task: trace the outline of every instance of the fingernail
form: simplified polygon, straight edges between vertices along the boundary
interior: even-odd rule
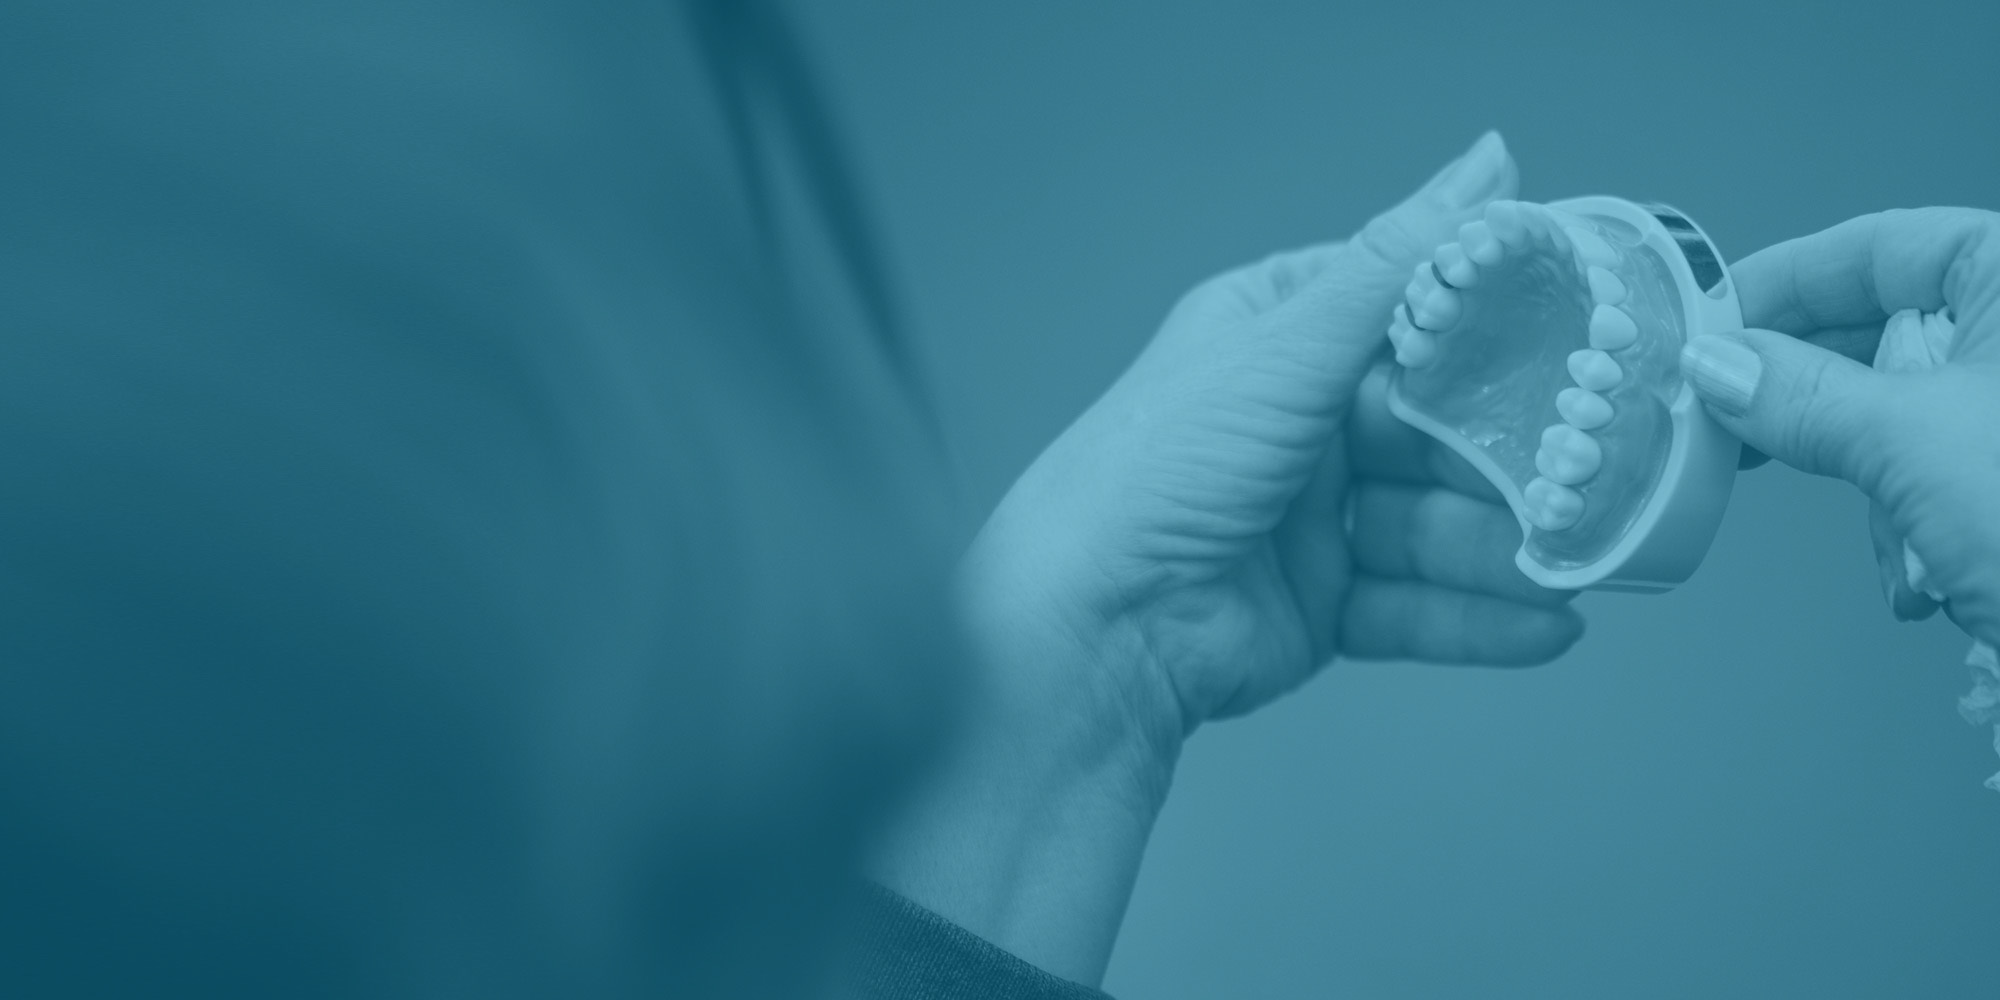
[[[1699,396],[1713,407],[1729,415],[1742,416],[1750,408],[1762,370],[1762,362],[1756,352],[1741,342],[1724,336],[1711,334],[1696,337],[1685,346],[1681,356],[1682,372]]]
[[[1506,145],[1497,131],[1488,131],[1479,138],[1468,151],[1438,179],[1436,191],[1449,204],[1455,207],[1471,207],[1491,198],[1497,191],[1503,179],[1506,160]]]

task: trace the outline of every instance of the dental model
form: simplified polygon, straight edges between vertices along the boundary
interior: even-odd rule
[[[1711,245],[1694,225],[1672,208],[1590,196],[1546,205],[1501,200],[1418,268],[1388,332],[1399,364],[1388,395],[1392,413],[1460,453],[1502,492],[1522,525],[1524,540],[1515,562],[1533,581],[1554,588],[1659,592],[1684,581],[1700,563],[1716,532],[1734,480],[1740,444],[1709,417],[1680,375],[1679,354],[1688,337],[1742,326],[1733,284]]]

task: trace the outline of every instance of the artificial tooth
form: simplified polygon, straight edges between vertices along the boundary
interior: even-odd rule
[[[1453,242],[1440,246],[1434,255],[1433,262],[1440,277],[1451,286],[1461,289],[1476,287],[1479,277],[1479,268],[1470,258],[1462,244]]]
[[[1440,331],[1449,330],[1458,320],[1462,312],[1462,300],[1457,292],[1449,288],[1437,287],[1430,291],[1420,307],[1413,312],[1413,320],[1416,326],[1425,330]]]
[[[1509,247],[1518,248],[1525,246],[1528,240],[1529,228],[1522,202],[1502,200],[1490,203],[1486,208],[1485,220],[1496,238]]]
[[[1584,506],[1583,499],[1577,491],[1538,476],[1524,488],[1523,496],[1529,520],[1539,529],[1557,531],[1573,526],[1581,517]]]
[[[1624,301],[1627,295],[1626,285],[1615,274],[1599,266],[1587,267],[1586,274],[1594,301],[1600,304],[1615,305]]]
[[[1589,342],[1592,348],[1604,351],[1622,350],[1634,344],[1639,336],[1636,323],[1628,313],[1612,305],[1600,304],[1594,308],[1589,325]]]
[[[1428,367],[1436,361],[1438,354],[1437,342],[1432,334],[1419,328],[1411,327],[1396,348],[1395,355],[1397,363],[1405,368],[1418,369]]]
[[[1438,351],[1435,339],[1431,334],[1414,326],[1406,306],[1397,305],[1388,332],[1388,337],[1394,349],[1397,362],[1405,368],[1426,368],[1436,360]]]
[[[1622,370],[1608,354],[1601,350],[1588,349],[1574,352],[1568,357],[1567,368],[1577,385],[1592,392],[1601,392],[1616,386],[1622,378]]]
[[[1544,430],[1541,447],[1536,456],[1536,467],[1543,476],[1560,485],[1575,485],[1586,481],[1596,474],[1602,463],[1602,450],[1597,441],[1588,434],[1567,424],[1555,424]]]
[[[1468,258],[1481,267],[1495,267],[1505,258],[1505,249],[1494,234],[1489,224],[1482,219],[1465,224],[1459,229],[1459,244]]]
[[[1434,331],[1446,331],[1455,324],[1462,311],[1462,304],[1458,292],[1441,282],[1431,263],[1426,261],[1418,265],[1405,293],[1412,323],[1419,328]]]
[[[1562,390],[1556,397],[1556,410],[1568,424],[1581,430],[1592,430],[1604,426],[1610,422],[1614,414],[1611,404],[1597,393],[1578,387],[1570,387]]]
[[[1399,351],[1408,335],[1414,328],[1408,319],[1406,306],[1398,305],[1395,310],[1391,323],[1388,328],[1388,337],[1393,347]]]
[[[1406,286],[1404,301],[1412,322],[1419,326],[1424,326],[1416,317],[1423,308],[1433,290],[1439,287],[1437,280],[1427,261],[1417,266],[1410,281]]]
[[[1572,226],[1565,229],[1572,243],[1577,257],[1586,265],[1607,268],[1613,266],[1618,260],[1617,254],[1610,244],[1596,233],[1582,226]]]
[[[1562,228],[1552,210],[1540,203],[1520,203],[1524,226],[1531,237],[1538,237],[1546,242],[1559,252],[1568,252],[1568,242],[1562,232]]]
[[[1550,243],[1557,253],[1565,255],[1573,255],[1573,246],[1564,227],[1552,222],[1547,231]]]

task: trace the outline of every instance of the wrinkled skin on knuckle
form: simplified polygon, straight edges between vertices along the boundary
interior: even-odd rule
[[[1844,394],[1832,392],[1839,374],[1831,363],[1808,368],[1793,385],[1783,388],[1786,396],[1801,401],[1778,429],[1782,452],[1800,456],[1805,471],[1849,480],[1870,493],[1882,477],[1882,467],[1890,456],[1886,449],[1895,447],[1894,437],[1880,423],[1863,418],[1861,410],[1848,403]]]

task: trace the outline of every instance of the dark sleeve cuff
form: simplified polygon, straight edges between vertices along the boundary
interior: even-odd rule
[[[1052,975],[889,890],[870,885],[864,905],[859,950],[849,972],[846,995],[871,1000],[1110,1000],[1105,993]]]

